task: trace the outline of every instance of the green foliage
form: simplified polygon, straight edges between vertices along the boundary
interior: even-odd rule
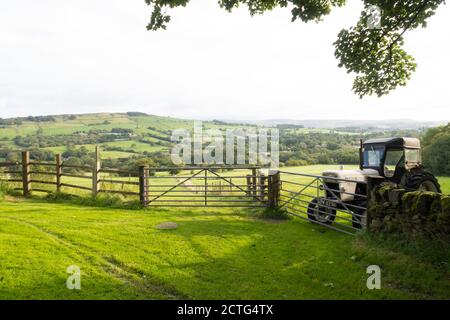
[[[410,78],[417,67],[413,57],[405,52],[402,47],[404,43],[403,36],[407,31],[426,26],[427,20],[445,0],[415,0],[411,1],[397,0],[390,1],[380,0],[364,0],[365,9],[356,25],[347,30],[339,32],[337,41],[335,43],[335,55],[339,62],[339,67],[345,67],[348,71],[356,74],[352,90],[361,97],[374,94],[381,96],[387,94],[398,86],[404,86]],[[219,5],[228,11],[241,5],[247,6],[251,15],[260,14],[278,7],[284,8],[291,7],[292,21],[299,19],[304,22],[319,21],[331,12],[332,8],[345,5],[346,0],[331,0],[327,1],[317,0],[219,0]],[[186,6],[189,0],[145,0],[148,5],[152,6],[152,13],[147,29],[151,30],[166,29],[167,24],[170,20],[170,15],[165,13],[166,8]],[[380,28],[374,29],[368,27],[368,21],[373,17],[368,13],[370,8],[375,5],[381,10]]]
[[[40,127],[38,134],[35,133],[31,133],[25,136],[19,135],[13,138],[15,144],[20,147],[29,149],[32,148],[45,148],[57,146],[68,146],[73,145],[103,143],[116,141],[118,139],[128,139],[133,132],[133,130],[125,128],[114,128],[110,131],[102,130],[90,130],[86,132],[83,131],[77,132],[67,135],[51,134],[43,135],[43,129]]]
[[[51,192],[53,193],[49,193],[43,198],[46,200],[50,202],[58,202],[71,201],[77,198],[79,198],[78,197],[74,195],[61,192]]]
[[[343,134],[332,132],[311,132],[289,128],[280,129],[280,162],[287,166],[294,166],[314,164],[358,164],[359,160],[358,149],[359,140],[357,135]]]
[[[6,183],[0,182],[0,199],[3,199],[5,195],[11,194],[13,191],[11,185]]]
[[[114,194],[106,194],[108,193],[97,195],[96,197],[92,196],[76,196],[69,194],[61,192],[53,192],[55,193],[50,193],[44,197],[44,199],[51,202],[64,203],[70,203],[84,206],[95,207],[101,207],[121,209],[142,209],[142,206],[139,201],[128,201],[122,196]]]
[[[435,174],[446,175],[450,175],[450,124],[441,127],[433,128],[429,129],[422,138],[423,150],[422,154],[424,166],[428,168],[432,172]]]
[[[27,117],[22,117],[11,119],[1,119],[0,117],[0,126],[17,125],[21,125],[24,121],[41,123],[39,122],[54,122],[55,118],[52,116],[29,116]]]

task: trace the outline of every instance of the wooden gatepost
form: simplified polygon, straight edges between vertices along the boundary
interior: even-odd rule
[[[61,186],[62,168],[62,159],[61,154],[56,154],[55,159],[55,164],[56,182],[56,191],[59,193],[61,190]]]
[[[148,189],[149,183],[149,179],[150,173],[149,166],[144,165],[140,165],[142,166],[139,166],[139,193],[140,203],[141,203],[143,207],[147,207],[149,203],[149,187]]]
[[[268,204],[270,208],[274,208],[278,206],[280,197],[281,182],[280,177],[280,172],[277,170],[271,170],[269,171],[268,182]]]
[[[31,189],[31,184],[30,163],[30,155],[29,151],[23,151],[22,154],[22,175],[23,195],[25,197],[30,197],[32,188]]]
[[[101,166],[100,154],[100,150],[99,146],[95,146],[95,160],[94,165],[92,171],[92,197],[96,197],[99,191],[99,177]]]

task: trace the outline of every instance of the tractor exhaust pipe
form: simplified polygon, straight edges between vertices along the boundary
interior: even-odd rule
[[[360,139],[359,156],[359,164],[360,170],[363,170],[363,141],[364,140]]]

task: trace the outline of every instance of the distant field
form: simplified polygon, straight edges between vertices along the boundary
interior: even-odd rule
[[[141,153],[145,151],[150,152],[161,151],[159,150],[167,149],[167,147],[158,145],[154,146],[150,145],[149,144],[131,140],[132,141],[122,141],[110,142],[102,144],[102,145],[112,147],[119,147],[129,149],[131,149],[137,152]],[[147,138],[148,140],[153,141],[159,141],[151,138]]]
[[[294,128],[296,129],[291,129],[287,130],[290,132],[297,133],[312,133],[316,132],[321,133],[332,133],[350,135],[361,135],[361,132],[342,131],[333,129],[319,128]]]
[[[136,155],[136,153],[117,151],[115,151],[101,150],[101,155],[102,159],[107,159],[124,158],[128,158],[134,155]],[[64,146],[59,146],[57,147],[52,147],[44,148],[44,150],[48,150],[53,152],[56,154],[61,154],[68,149]],[[78,145],[76,146],[77,148],[84,147],[88,149],[89,151],[93,152],[95,149],[96,144],[86,144],[82,145]],[[99,146],[102,147],[101,143]]]
[[[442,177],[438,177],[438,180],[441,186],[441,188],[442,192],[446,194],[450,194],[450,177],[444,177],[440,176]]]
[[[71,134],[78,131],[88,131],[93,129],[100,130],[110,130],[116,127],[134,129],[139,128],[139,122],[134,120],[125,114],[94,114],[92,115],[87,114],[78,116],[74,119],[70,119],[59,116],[55,116],[56,122],[36,122],[24,121],[22,125],[16,126],[12,128],[6,128],[2,129],[2,135],[7,136],[26,135],[35,133],[38,129],[42,129],[43,135],[56,135]],[[162,119],[158,122],[163,124],[167,122]]]
[[[104,113],[102,114],[90,114],[76,115],[74,119],[67,116],[54,116],[55,121],[39,122],[25,120],[19,125],[0,127],[0,139],[3,138],[11,139],[17,136],[31,136],[41,134],[45,136],[70,135],[79,132],[88,132],[91,130],[103,130],[110,131],[115,128],[128,129],[132,129],[135,134],[140,135],[147,141],[155,143],[155,145],[140,142],[132,139],[126,141],[116,141],[99,144],[105,146],[126,148],[134,151],[134,153],[118,151],[103,151],[102,155],[106,158],[125,158],[137,153],[161,151],[167,149],[167,139],[170,138],[170,131],[172,130],[185,128],[191,130],[195,121],[174,118],[150,115],[131,116],[126,114],[114,113]],[[236,128],[238,125],[217,124],[212,122],[203,122],[204,129],[219,129]],[[12,140],[0,140],[0,147],[16,149],[18,150],[23,148],[15,145]],[[66,149],[66,145],[43,148],[56,153],[63,153]],[[78,147],[84,146],[90,150],[94,150],[94,144],[80,144],[75,146]],[[240,124],[239,127],[245,127]]]
[[[55,116],[55,122],[41,122],[23,121],[22,125],[4,128],[0,128],[0,136],[13,137],[17,135],[24,135],[35,134],[38,129],[41,129],[44,135],[54,135],[71,134],[78,131],[101,130],[110,130],[114,128],[123,128],[132,129],[137,133],[143,133],[148,132],[149,127],[161,131],[165,131],[183,128],[187,128],[191,129],[195,120],[186,120],[169,117],[155,116],[154,115],[130,116],[126,114],[113,113],[111,114],[106,113],[102,114],[90,114],[76,115],[76,119],[71,119],[60,116]],[[235,125],[227,125],[217,124],[210,122],[204,122],[205,128],[235,128]]]

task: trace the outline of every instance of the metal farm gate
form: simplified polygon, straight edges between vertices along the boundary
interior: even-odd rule
[[[141,202],[146,206],[198,207],[267,207],[269,202],[268,177],[260,173],[258,167],[194,167],[172,168],[156,168],[140,167],[140,175]]]
[[[316,224],[338,231],[349,234],[354,234],[358,231],[365,228],[367,224],[366,219],[368,195],[367,190],[367,183],[358,181],[348,180],[332,177],[292,172],[280,171],[280,185],[279,187],[280,191],[278,203],[278,208],[284,208],[288,214],[304,219]],[[354,192],[347,190],[355,190]]]

